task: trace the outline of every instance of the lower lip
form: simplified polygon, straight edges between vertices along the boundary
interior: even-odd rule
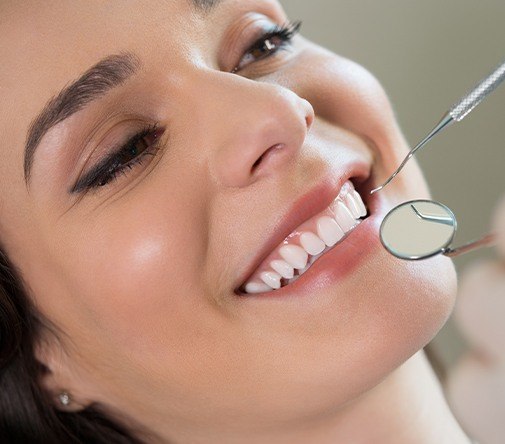
[[[379,237],[380,224],[386,213],[386,203],[378,193],[370,201],[368,206],[371,215],[352,230],[341,243],[336,245],[326,253],[315,261],[307,271],[294,282],[279,289],[264,293],[252,294],[245,294],[240,297],[249,298],[259,298],[263,299],[270,298],[276,299],[280,298],[299,297],[327,287],[344,279],[365,262],[373,253],[382,248]]]

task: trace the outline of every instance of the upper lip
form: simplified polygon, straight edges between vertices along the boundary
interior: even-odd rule
[[[339,165],[339,171],[332,170],[326,173],[322,179],[299,198],[295,200],[288,210],[280,219],[265,242],[253,257],[253,258],[238,280],[237,287],[235,292],[240,293],[239,289],[272,251],[278,245],[297,227],[329,206],[333,200],[337,197],[343,185],[346,181],[351,179],[355,180],[354,185],[361,184],[367,180],[371,174],[371,165],[365,162],[356,162],[343,165]]]

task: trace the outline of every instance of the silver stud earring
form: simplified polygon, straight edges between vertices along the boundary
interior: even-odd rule
[[[65,392],[63,392],[59,394],[59,399],[60,403],[64,406],[68,406],[70,404],[71,400],[69,393]]]

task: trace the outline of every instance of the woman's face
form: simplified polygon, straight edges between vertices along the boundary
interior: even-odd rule
[[[408,151],[386,96],[376,79],[367,70],[297,35],[279,49],[282,37],[277,35],[248,49],[275,25],[284,25],[288,18],[276,0],[215,0],[205,9],[189,1],[135,1],[38,2],[2,1],[0,8],[0,59],[6,61],[0,70],[1,193],[0,237],[10,258],[23,272],[30,295],[41,313],[61,330],[60,340],[44,348],[39,357],[53,370],[51,387],[70,390],[77,399],[100,402],[153,428],[162,423],[175,432],[192,427],[215,431],[232,418],[238,431],[325,414],[370,388],[430,340],[443,324],[452,308],[455,277],[453,267],[446,257],[411,263],[394,258],[379,245],[378,228],[387,209],[404,200],[429,196],[426,185],[415,163],[372,201],[365,191],[386,178]],[[302,223],[327,208],[347,179],[355,183],[372,215],[290,286],[271,293],[240,295],[236,291],[268,254]]]

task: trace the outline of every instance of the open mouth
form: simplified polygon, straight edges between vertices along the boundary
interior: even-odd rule
[[[237,290],[238,295],[268,293],[290,285],[297,280],[321,257],[344,241],[369,214],[362,196],[367,196],[366,186],[356,186],[351,179],[344,183],[338,195],[327,208],[301,224],[278,245],[271,252]]]

